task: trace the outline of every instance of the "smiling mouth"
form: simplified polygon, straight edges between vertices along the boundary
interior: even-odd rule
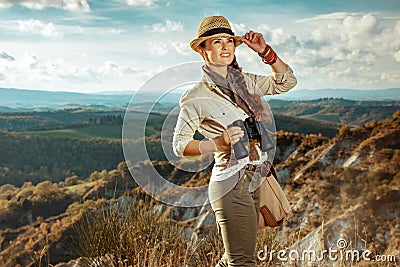
[[[228,53],[224,53],[220,55],[223,57],[228,57],[232,54]]]

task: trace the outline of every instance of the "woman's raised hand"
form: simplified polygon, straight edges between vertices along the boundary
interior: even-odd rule
[[[262,34],[261,33],[253,32],[251,30],[241,37],[241,39],[247,46],[253,50],[258,53],[262,53],[267,45],[265,40],[264,39]]]

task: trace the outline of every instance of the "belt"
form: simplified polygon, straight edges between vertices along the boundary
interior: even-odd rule
[[[248,164],[244,166],[245,170],[252,171],[257,171],[255,170],[259,167],[258,165]],[[217,164],[213,166],[217,167],[225,167],[228,165],[224,164]]]
[[[264,166],[262,165],[258,165],[249,164],[245,165],[244,169],[250,171],[254,172],[258,170],[264,176],[268,176],[272,174],[275,176],[277,175],[272,173],[275,173],[275,171],[272,166],[270,169],[269,167],[265,170]],[[222,167],[227,165],[217,164],[216,167]],[[272,171],[274,172],[271,172]]]
[[[246,170],[251,171],[256,171],[256,169],[260,166],[257,165],[249,164],[248,163],[245,167]]]

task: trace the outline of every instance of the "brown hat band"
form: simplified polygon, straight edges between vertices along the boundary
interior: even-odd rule
[[[221,33],[224,33],[234,36],[234,34],[231,29],[227,28],[214,28],[212,29],[211,29],[205,32],[199,36],[199,38],[204,37],[210,36]]]

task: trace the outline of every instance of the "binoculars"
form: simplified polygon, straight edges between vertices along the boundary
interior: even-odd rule
[[[244,144],[250,140],[257,140],[260,145],[260,149],[262,152],[266,152],[271,149],[274,148],[274,144],[268,134],[268,130],[263,125],[262,121],[256,121],[253,117],[249,117],[244,120],[245,121],[239,120],[234,121],[231,125],[227,127],[239,126],[244,132],[244,136],[240,138],[239,142],[233,145],[235,155],[237,159],[242,159],[249,156],[249,152]]]

